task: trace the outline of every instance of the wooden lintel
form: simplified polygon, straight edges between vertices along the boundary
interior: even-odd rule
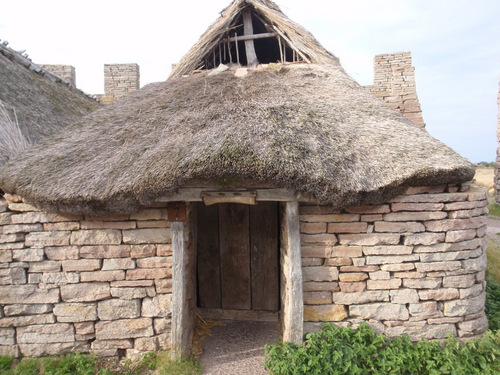
[[[256,196],[256,201],[276,201],[280,202],[293,201],[297,200],[301,202],[313,202],[313,200],[287,189],[252,189],[250,190],[242,189],[240,190],[230,190],[234,192],[237,191],[242,192],[255,191],[257,195]],[[199,188],[185,188],[179,189],[178,193],[172,195],[160,197],[156,199],[156,202],[199,202],[203,201],[201,193],[219,191],[224,192],[224,190],[213,187],[201,187]]]
[[[254,40],[259,39],[276,37],[279,34],[275,33],[259,33],[261,34],[246,35],[238,36],[237,38],[233,37],[229,38],[228,41],[230,42],[241,41]]]
[[[255,191],[246,191],[226,192],[217,191],[213,192],[202,192],[201,197],[203,201],[207,206],[215,204],[224,203],[236,203],[250,205],[255,205],[257,204],[256,200],[257,194]]]

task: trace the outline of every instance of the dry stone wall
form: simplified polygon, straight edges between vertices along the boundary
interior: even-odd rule
[[[374,59],[374,85],[367,87],[375,96],[384,101],[387,105],[396,110],[419,126],[425,129],[425,123],[423,120],[421,107],[417,96],[414,69],[412,62],[411,52],[400,52],[396,53],[376,55]]]
[[[304,292],[305,332],[317,329],[320,321],[329,321],[342,326],[354,326],[365,320],[378,331],[392,337],[406,333],[413,339],[444,339],[450,334],[465,338],[479,335],[487,330],[488,324],[484,311],[485,293],[486,242],[484,237],[486,229],[487,196],[485,191],[460,191],[457,187],[444,186],[409,188],[406,193],[383,205],[358,207],[332,212],[329,208],[320,206],[302,206],[300,210]]]
[[[74,216],[43,213],[24,203],[7,203],[3,201],[0,205],[1,234],[0,239],[0,355],[27,356],[49,355],[71,350],[92,351],[104,356],[132,355],[146,351],[170,347],[172,254],[170,224],[166,219],[166,209],[159,207],[144,210],[136,214],[124,216],[92,217]]]
[[[104,83],[105,93],[101,100],[105,103],[110,103],[140,88],[140,70],[138,64],[133,63],[131,64],[104,64]]]

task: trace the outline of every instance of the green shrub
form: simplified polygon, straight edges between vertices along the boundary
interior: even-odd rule
[[[326,374],[339,375],[343,374],[362,375],[376,374],[423,375],[444,375],[497,374],[500,369],[500,333],[489,332],[481,338],[463,344],[454,338],[450,338],[442,345],[436,342],[420,341],[414,344],[408,337],[404,336],[389,340],[382,335],[376,334],[365,322],[356,329],[338,327],[327,323],[320,332],[307,334],[305,344],[300,346],[285,343],[266,347],[266,367],[273,375]]]
[[[0,356],[0,373],[2,373],[10,368],[12,363],[14,359],[13,357]]]

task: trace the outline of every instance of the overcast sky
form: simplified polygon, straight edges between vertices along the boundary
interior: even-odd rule
[[[416,71],[417,92],[422,106],[424,120],[430,133],[473,162],[494,161],[496,153],[497,96],[500,73],[500,0],[307,0],[276,0],[278,4],[287,16],[305,27],[331,52],[337,56],[348,73],[364,86],[373,82],[373,57],[377,54],[411,50]],[[217,17],[230,0],[156,0],[129,1],[121,0],[46,0],[42,2],[30,0],[5,0],[0,6],[0,39],[10,41],[9,47],[19,50],[25,49],[34,62],[40,64],[68,64],[76,67],[77,86],[85,92],[93,94],[104,93],[103,64],[108,63],[136,63],[140,65],[141,85],[167,79],[171,66],[183,56]]]

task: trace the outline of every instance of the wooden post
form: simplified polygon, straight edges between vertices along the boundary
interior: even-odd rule
[[[173,255],[173,281],[172,286],[173,290],[172,299],[172,320],[171,343],[172,350],[171,354],[173,359],[182,357],[190,354],[191,338],[192,334],[188,328],[191,324],[189,320],[189,312],[188,299],[186,263],[187,259],[186,254],[185,233],[184,222],[180,221],[178,222],[172,222],[171,227]]]
[[[282,298],[283,320],[283,341],[298,344],[302,344],[303,340],[303,291],[302,266],[300,236],[299,205],[297,201],[285,203],[285,211],[282,230],[281,269],[282,267]]]
[[[258,65],[257,55],[255,51],[254,40],[245,40],[245,46],[247,61],[247,67],[254,67]],[[244,36],[253,35],[253,28],[251,11],[248,9],[243,10],[243,14]]]

